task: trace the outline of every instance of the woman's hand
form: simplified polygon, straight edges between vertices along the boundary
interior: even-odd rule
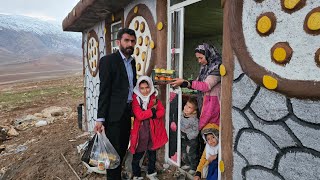
[[[185,80],[181,78],[175,78],[173,79],[174,81],[168,84],[172,85],[174,87],[180,86]]]

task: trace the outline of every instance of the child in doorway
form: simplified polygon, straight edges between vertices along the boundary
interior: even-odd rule
[[[199,164],[197,168],[197,171],[194,177],[194,180],[200,180],[201,178],[205,178],[208,180],[217,180],[218,178],[218,165],[219,137],[219,128],[216,124],[210,123],[205,126],[201,132],[202,136],[206,143],[206,145],[201,158]]]
[[[198,153],[198,136],[199,132],[198,128],[199,124],[199,120],[197,117],[197,103],[196,99],[191,97],[186,103],[184,107],[183,112],[180,123],[181,129],[181,145],[182,157],[182,161],[184,164],[182,167],[183,170],[191,169],[187,172],[193,175],[195,174],[199,158]]]
[[[130,151],[133,155],[132,165],[133,177],[134,180],[139,180],[144,178],[141,175],[141,168],[139,164],[140,160],[144,155],[147,151],[148,163],[148,171],[147,178],[151,180],[157,180],[157,174],[155,166],[156,160],[156,150],[162,147],[168,140],[168,139],[163,118],[165,114],[165,110],[161,102],[156,97],[157,93],[155,89],[152,81],[150,77],[146,76],[141,76],[137,81],[137,85],[134,87],[133,94],[132,108],[135,119],[134,120],[130,138]]]

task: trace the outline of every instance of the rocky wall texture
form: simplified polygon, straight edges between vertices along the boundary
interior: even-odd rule
[[[237,59],[235,63],[234,79],[232,97],[232,118],[234,130],[233,133],[233,150],[234,161],[233,180],[244,179],[260,180],[264,179],[273,180],[279,179],[294,180],[303,180],[320,179],[320,106],[320,101],[305,100],[290,98],[278,93],[266,89],[258,85],[250,79],[247,75],[243,73]]]

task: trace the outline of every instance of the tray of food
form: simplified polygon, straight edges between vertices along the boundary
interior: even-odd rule
[[[155,84],[167,84],[173,81],[175,80],[173,80],[175,77],[175,70],[165,69],[164,69],[157,68],[152,70],[152,79]]]

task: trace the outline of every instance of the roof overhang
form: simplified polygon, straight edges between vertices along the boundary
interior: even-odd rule
[[[103,20],[105,20],[108,15],[112,13],[115,13],[129,4],[133,0],[80,0],[77,4],[64,20],[63,19],[62,26],[63,30],[66,31],[81,32],[93,26],[97,23]]]

